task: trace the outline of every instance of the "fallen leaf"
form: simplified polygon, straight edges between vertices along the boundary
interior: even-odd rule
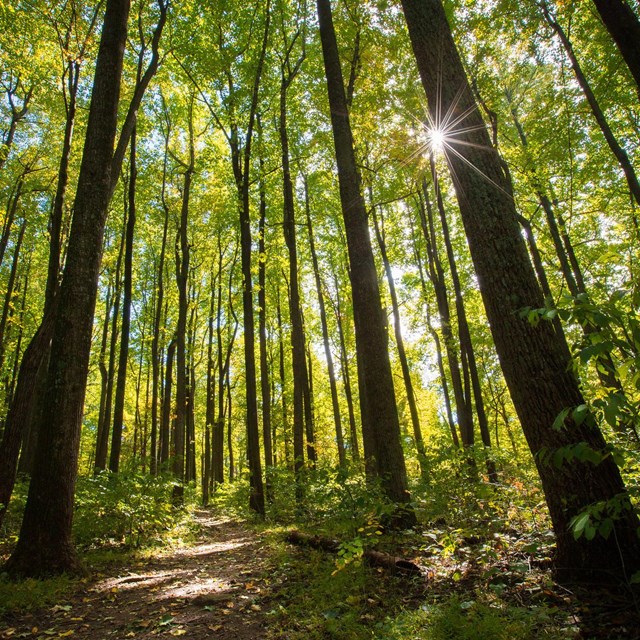
[[[212,626],[208,626],[208,629],[212,631],[216,632],[222,629],[222,625],[218,624],[219,625]]]
[[[170,631],[170,634],[173,636],[181,636],[186,634],[188,632],[184,629],[177,628]]]

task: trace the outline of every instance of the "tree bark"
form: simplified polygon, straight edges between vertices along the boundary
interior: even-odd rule
[[[360,403],[364,405],[363,422],[370,421],[362,431],[371,434],[376,471],[385,492],[392,501],[403,506],[396,515],[398,525],[412,525],[416,518],[408,504],[410,497],[408,492],[404,457],[400,441],[400,430],[389,358],[386,319],[382,309],[365,205],[361,189],[361,181],[355,158],[353,142],[335,31],[333,25],[330,0],[316,0],[336,157],[343,216],[347,238],[356,332],[356,347],[361,360],[361,386]]]
[[[550,323],[540,322],[535,328],[521,314],[522,308],[541,308],[543,299],[520,232],[510,186],[477,108],[442,5],[441,0],[402,0],[410,37],[432,118],[438,124],[439,113],[446,114],[460,129],[447,135],[461,157],[453,153],[445,154],[452,174],[462,217],[489,322],[503,371],[526,438],[540,474],[557,541],[556,567],[561,578],[582,580],[596,575],[601,579],[626,580],[640,565],[640,543],[637,536],[638,521],[616,465],[599,430],[591,419],[580,423],[568,419],[560,430],[551,426],[563,410],[585,404],[576,379],[568,368],[562,343]],[[571,519],[596,502],[605,503],[614,518],[615,546],[601,536],[575,538],[570,527]],[[545,454],[557,455],[581,442],[603,457],[599,464],[582,461],[554,465]]]
[[[617,46],[629,69],[636,83],[636,89],[640,96],[640,22],[637,16],[625,0],[592,0],[595,5],[604,24]]]
[[[81,423],[87,377],[104,228],[108,206],[111,175],[111,162],[116,131],[120,84],[129,10],[129,0],[107,0],[101,40],[98,54],[84,151],[79,176],[67,256],[53,338],[50,364],[47,379],[47,414],[43,417],[39,434],[35,465],[18,544],[4,568],[9,574],[39,576],[44,574],[79,570],[79,563],[71,538],[74,490],[77,470]]]

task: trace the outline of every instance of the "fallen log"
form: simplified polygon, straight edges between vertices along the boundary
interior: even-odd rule
[[[410,575],[419,575],[423,573],[419,565],[411,561],[401,557],[395,556],[376,550],[365,548],[362,555],[363,559],[369,566],[380,567],[397,574]],[[340,548],[340,541],[327,537],[308,534],[295,530],[288,533],[285,539],[291,544],[301,546],[305,546],[334,553],[337,553]]]

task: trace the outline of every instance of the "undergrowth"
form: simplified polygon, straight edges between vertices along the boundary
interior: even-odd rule
[[[80,477],[77,486],[73,530],[74,540],[83,562],[91,572],[99,570],[112,563],[123,564],[137,561],[168,547],[191,543],[195,537],[196,529],[193,512],[196,507],[195,493],[192,487],[186,487],[183,505],[176,507],[172,502],[173,480],[166,477],[151,477],[146,475],[124,473],[116,475],[106,472],[93,477]],[[13,612],[26,611],[61,602],[87,579],[67,575],[38,580],[31,579],[15,582],[0,573],[0,615]],[[0,535],[0,567],[7,558],[17,539],[26,500],[27,484],[19,481],[14,491]]]

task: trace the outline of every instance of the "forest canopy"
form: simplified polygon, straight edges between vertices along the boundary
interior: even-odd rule
[[[115,474],[170,479],[174,506],[193,490],[205,505],[229,484],[243,488],[250,510],[262,517],[299,519],[320,505],[318,477],[331,478],[338,493],[355,483],[384,503],[379,522],[390,530],[409,528],[436,515],[429,509],[455,498],[454,477],[498,493],[524,486],[544,502],[557,545],[554,560],[558,576],[627,581],[640,570],[640,544],[636,511],[640,400],[640,252],[638,163],[640,34],[637,2],[618,0],[355,1],[257,0],[246,3],[106,0],[102,3],[23,1],[0,4],[0,519],[4,519],[16,478],[31,480],[19,539],[5,570],[18,576],[79,569],[72,531],[76,483]]]

